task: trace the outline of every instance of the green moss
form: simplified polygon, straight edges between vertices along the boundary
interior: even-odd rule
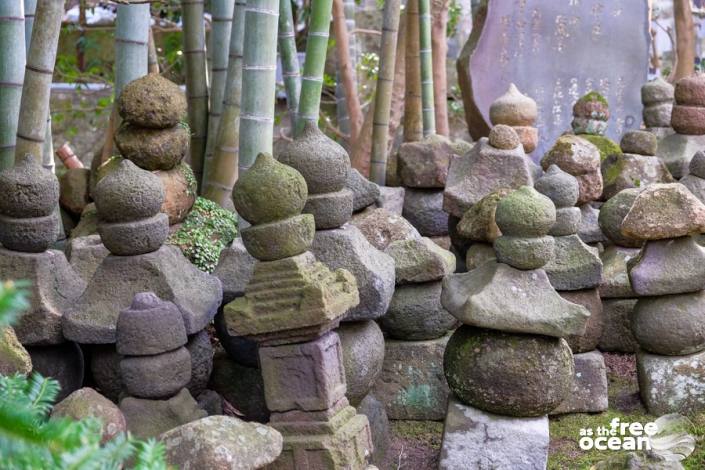
[[[594,91],[591,91],[579,99],[579,102],[592,102],[596,101],[606,106],[609,106],[607,99],[602,95],[598,92]]]
[[[237,221],[234,214],[222,208],[214,202],[198,197],[195,202],[193,208],[177,231],[168,238],[167,243],[178,246],[186,257],[196,266],[203,271],[210,273],[215,269],[222,249],[231,243],[237,234]]]
[[[617,143],[610,139],[604,136],[588,134],[579,134],[579,138],[580,137],[590,142],[597,147],[600,152],[601,161],[603,161],[610,155],[618,154],[622,154],[621,149]]]
[[[197,181],[193,172],[191,168],[188,164],[181,162],[178,167],[185,179],[188,186],[188,196],[195,196],[197,189]]]

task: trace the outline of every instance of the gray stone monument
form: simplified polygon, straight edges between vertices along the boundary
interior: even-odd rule
[[[540,130],[538,149],[531,156],[538,161],[559,135],[570,128],[573,103],[591,89],[599,92],[609,101],[612,114],[606,136],[618,141],[623,132],[640,127],[642,107],[638,84],[646,82],[649,56],[648,9],[647,0],[564,0],[556,3],[543,0],[483,0],[476,14],[473,31],[457,62],[459,79],[470,133],[474,139],[488,135],[490,127],[490,106],[513,82],[525,94],[538,102],[538,117],[536,125]]]

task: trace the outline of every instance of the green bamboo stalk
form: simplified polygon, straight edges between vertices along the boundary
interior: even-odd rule
[[[228,67],[229,44],[230,40],[234,7],[234,0],[211,0],[212,27],[211,28],[209,53],[211,58],[210,91],[210,104],[207,139],[203,171],[204,185],[208,177],[210,165],[211,165],[223,106]]]
[[[26,52],[28,52],[31,40],[31,37],[33,28],[36,9],[37,4],[37,0],[24,0],[24,7],[25,29],[25,38]]]
[[[18,123],[15,156],[16,160],[27,154],[33,155],[40,162],[47,133],[47,120],[53,71],[55,63],[59,34],[64,11],[64,0],[39,0],[35,14],[35,25],[33,29],[24,78]]]
[[[422,111],[419,44],[419,19],[418,2],[414,0],[408,0],[406,4],[406,31],[405,74],[404,121],[404,142],[418,141],[423,138]]]
[[[208,126],[208,86],[205,41],[204,12],[204,0],[181,0],[183,25],[184,50],[186,69],[186,84],[188,104],[188,116],[191,133],[190,149],[191,165],[200,191],[203,177],[204,159]]]
[[[117,13],[115,37],[115,96],[118,97],[126,84],[147,74],[148,70],[148,48],[150,24],[150,13],[149,4],[122,4],[117,6]]]
[[[232,207],[231,195],[233,186],[238,177],[240,120],[240,112],[242,80],[243,44],[244,39],[246,2],[242,0],[236,0],[234,8],[232,28],[229,47],[229,60],[222,114],[217,135],[213,158],[203,190],[203,196],[226,208]]]
[[[291,122],[291,130],[293,135],[296,123],[298,106],[301,86],[300,68],[296,46],[291,0],[280,0],[278,42],[282,66],[282,71],[287,99],[287,106],[288,112]]]
[[[0,2],[0,108],[3,112],[0,116],[0,171],[14,166],[16,139],[25,65],[26,60],[24,14],[24,5],[20,2]]]
[[[419,10],[419,45],[422,94],[422,104],[423,134],[425,138],[436,133],[435,122],[434,92],[433,79],[433,71],[431,27],[431,21],[430,0],[418,0]]]
[[[239,173],[244,174],[254,162],[259,153],[272,153],[276,78],[277,42],[279,7],[279,0],[248,0],[245,16],[245,32],[244,43],[251,46],[244,49],[243,65],[239,145]]]
[[[306,47],[306,57],[304,66],[296,129],[295,135],[298,136],[302,132],[306,122],[309,121],[318,124],[320,103],[323,80],[323,75],[326,58],[333,0],[312,0],[311,5],[309,28]]]
[[[396,53],[400,14],[400,0],[386,0],[384,5],[381,47],[378,78],[376,88],[373,126],[370,176],[372,181],[380,185],[386,185],[387,156],[390,112],[395,71]]]

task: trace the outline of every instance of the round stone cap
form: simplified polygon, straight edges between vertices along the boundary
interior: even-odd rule
[[[655,104],[665,102],[669,102],[674,100],[674,86],[666,81],[662,77],[657,77],[656,79],[649,81],[641,87],[641,95],[642,103],[645,105]]]
[[[142,170],[129,160],[121,160],[116,169],[99,181],[96,186],[94,198],[99,218],[107,222],[125,222],[134,221],[151,217],[158,214],[165,197],[164,189],[158,176],[148,171]]]
[[[298,171],[291,167],[275,160],[270,154],[260,153],[252,167],[238,179],[233,189],[233,201],[238,214],[253,225],[268,223],[288,218],[300,214],[306,202],[308,191],[305,179]]]
[[[493,125],[503,124],[513,126],[534,126],[538,114],[536,102],[531,98],[521,93],[513,82],[511,83],[506,93],[495,100],[490,107],[490,120]]]
[[[307,121],[301,135],[294,140],[285,144],[278,154],[278,161],[296,169],[304,178],[308,187],[309,194],[319,194],[339,191],[344,187],[350,166],[350,159],[346,150],[323,133],[314,122]]]
[[[544,175],[535,182],[534,187],[538,192],[548,197],[553,202],[556,207],[571,207],[576,204],[579,196],[579,185],[576,178],[560,169],[557,165],[552,164],[548,169]]]
[[[547,235],[556,220],[556,213],[555,206],[549,198],[541,194],[530,186],[522,186],[522,187],[499,200],[495,213],[495,222],[504,236],[525,237],[539,237]]]
[[[187,119],[187,101],[179,86],[159,74],[153,73],[134,80],[124,87],[118,99],[118,108],[120,116],[126,121],[139,126],[151,128],[165,128],[172,127]]]
[[[573,106],[573,116],[603,121],[607,121],[610,117],[608,101],[599,93],[594,91],[591,91],[579,99]]]
[[[701,107],[705,106],[705,74],[697,73],[683,78],[677,81],[675,87],[675,102],[680,105]]]
[[[56,176],[48,170],[43,168],[37,159],[28,154],[19,160],[15,166],[0,172],[0,214],[16,218],[27,218],[48,216],[53,212],[59,202],[59,184]]]
[[[511,126],[500,124],[492,128],[489,134],[489,144],[493,147],[504,150],[511,150],[516,148],[522,144],[515,130]]]

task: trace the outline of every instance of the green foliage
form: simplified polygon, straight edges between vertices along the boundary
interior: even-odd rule
[[[446,32],[447,37],[453,37],[457,32],[458,25],[460,21],[461,16],[463,12],[462,7],[457,0],[451,0],[448,9],[448,20]]]
[[[36,373],[29,377],[19,374],[8,376],[0,375],[0,467],[9,470],[88,470],[128,468],[122,464],[133,455],[135,464],[131,468],[135,470],[167,470],[164,445],[155,441],[141,442],[133,439],[130,435],[122,434],[102,445],[102,425],[99,419],[91,418],[75,421],[67,418],[49,419],[49,415],[60,389],[59,382]],[[8,281],[0,284],[0,325],[10,325],[27,306],[25,284]]]
[[[184,255],[196,266],[203,271],[210,273],[215,269],[222,250],[233,241],[237,233],[237,221],[234,214],[222,208],[217,204],[204,198],[198,197],[192,209],[177,232],[170,236],[167,242],[179,247]]]

